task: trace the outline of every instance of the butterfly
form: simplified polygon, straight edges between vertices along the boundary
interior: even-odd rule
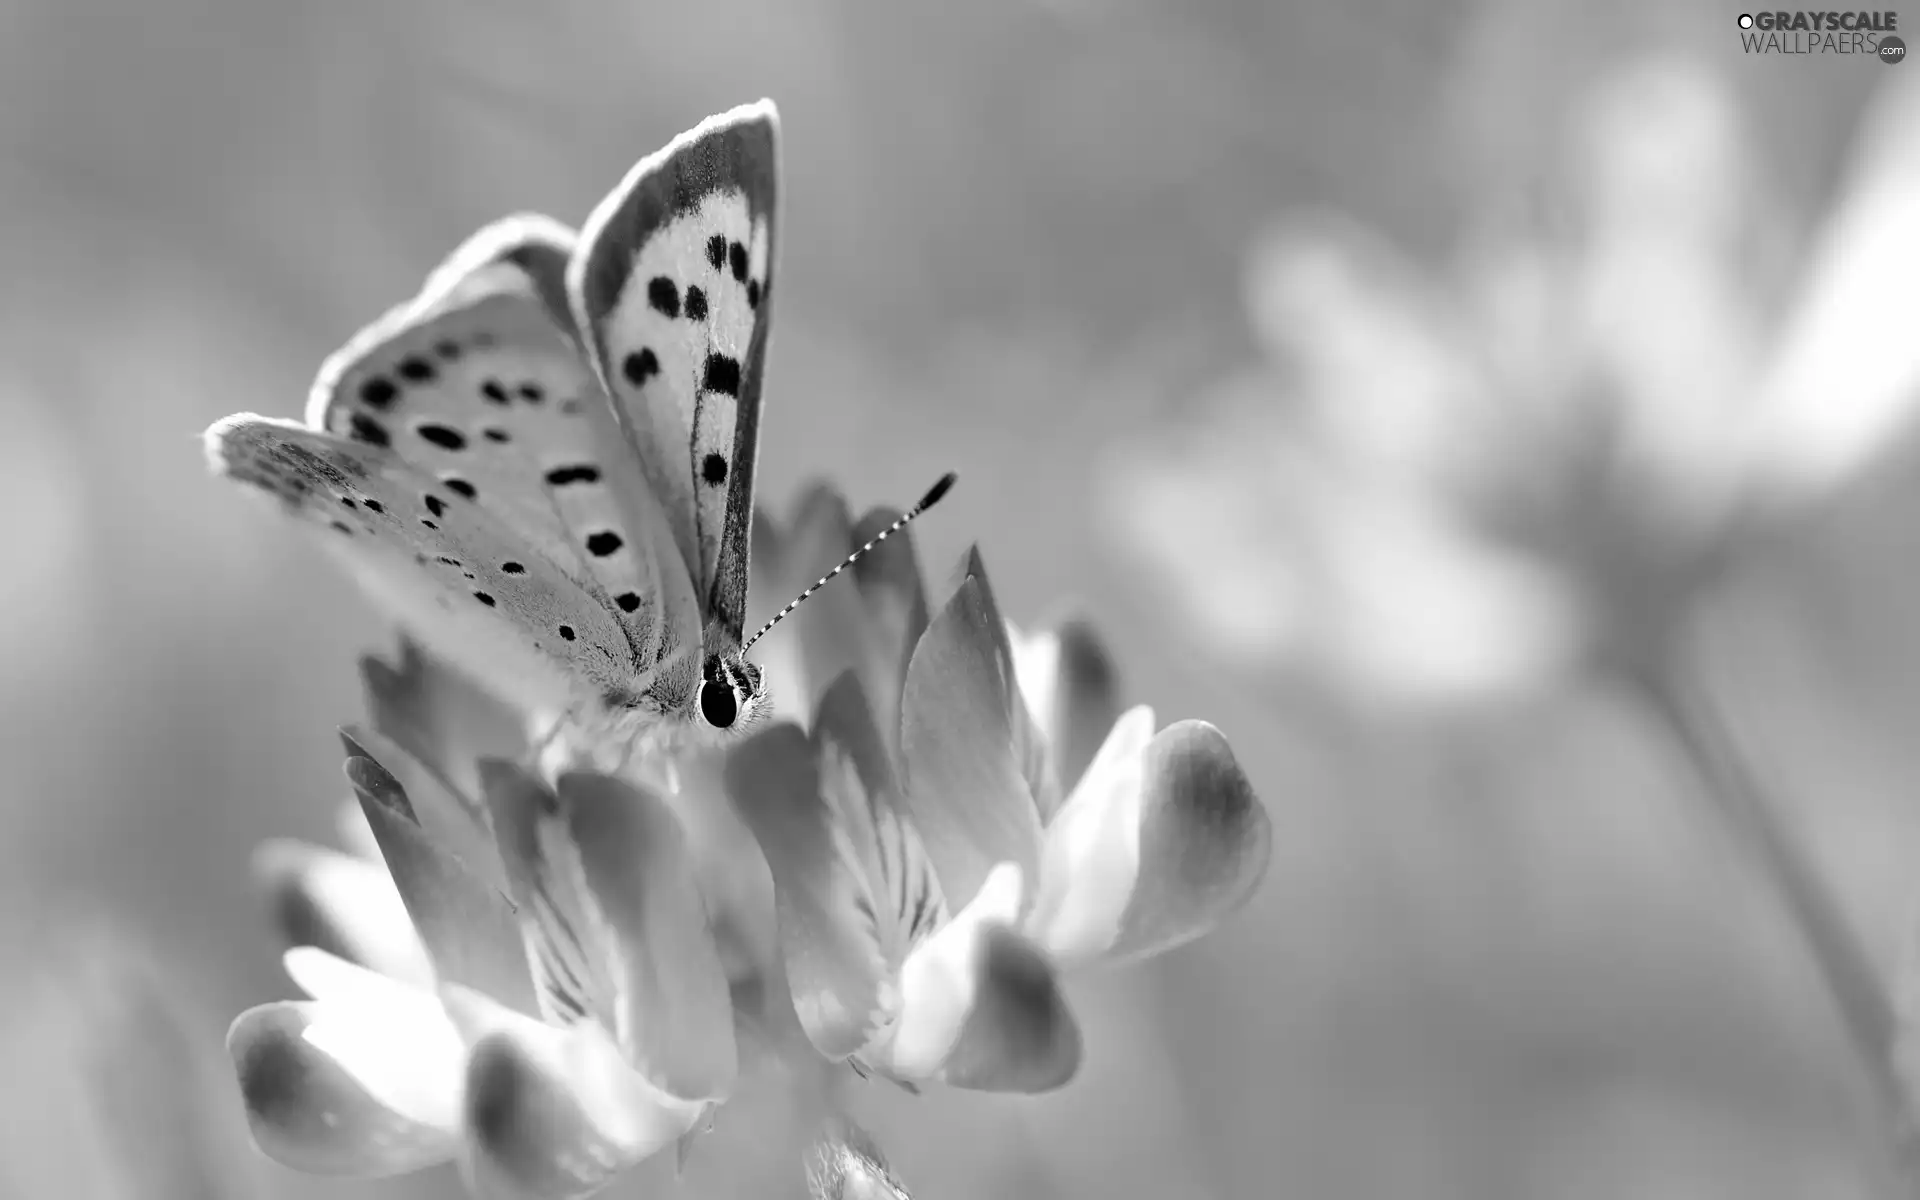
[[[528,711],[560,713],[616,742],[744,730],[765,714],[768,689],[743,644],[756,460],[774,278],[779,120],[770,100],[712,117],[636,164],[576,233],[545,216],[511,216],[482,229],[430,275],[421,292],[362,331],[321,366],[303,422],[240,413],[215,423],[204,436],[213,471],[271,495],[320,535],[364,589],[430,650]]]

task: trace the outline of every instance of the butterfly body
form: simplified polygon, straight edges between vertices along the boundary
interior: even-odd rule
[[[207,430],[208,459],[217,472],[278,497],[287,510],[316,530],[373,599],[437,655],[530,712],[560,719],[584,741],[623,749],[717,738],[749,728],[767,708],[763,675],[741,652],[761,391],[773,281],[777,115],[765,101],[716,116],[640,162],[591,215],[579,235],[544,217],[510,217],[480,231],[433,273],[419,295],[362,331],[321,368],[303,423],[237,413]]]

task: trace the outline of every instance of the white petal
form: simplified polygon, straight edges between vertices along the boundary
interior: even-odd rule
[[[1097,959],[1118,937],[1139,871],[1141,810],[1146,749],[1154,734],[1154,713],[1143,704],[1130,710],[1117,721],[1080,783],[1047,830],[1037,899],[1025,931],[1066,966]]]
[[[972,902],[947,924],[908,955],[900,971],[900,1016],[892,1031],[886,1058],[895,1072],[908,1079],[930,1078],[939,1069],[957,1040],[973,1004],[977,976],[975,965],[980,935],[990,926],[1012,927],[1019,914],[1023,890],[1022,874],[1017,863],[1003,861],[991,869]]]
[[[1920,397],[1920,339],[1913,335],[1916,296],[1920,298],[1920,239],[1913,234],[1914,214],[1920,210],[1920,78],[1898,68],[1869,113],[1858,143],[1853,172],[1839,190],[1835,208],[1818,236],[1799,302],[1780,337],[1781,348],[1762,396],[1756,446],[1757,469],[1788,499],[1841,484],[1908,424]]]
[[[1019,691],[1038,720],[1044,722],[1045,715],[1053,712],[1057,699],[1060,652],[1059,638],[1047,630],[1026,635],[1009,619],[1006,624]],[[1054,731],[1042,728],[1043,735]]]
[[[299,944],[314,944],[333,949],[366,966],[418,986],[431,987],[433,979],[431,965],[393,880],[377,856],[371,860],[294,841],[277,839],[262,844],[254,853],[254,873],[273,894],[289,936]]]
[[[332,1058],[374,1098],[420,1124],[449,1129],[457,1128],[458,1085],[467,1049],[437,998],[430,992],[390,979],[314,947],[299,947],[285,952],[284,963],[289,976],[317,1002],[314,1018],[302,1038]]]
[[[235,1019],[227,1040],[254,1141],[265,1154],[294,1169],[313,1174],[373,1178],[402,1174],[450,1160],[458,1147],[458,1129],[445,1118],[455,1110],[461,1077],[412,1060],[407,1060],[421,1075],[432,1069],[448,1100],[444,1103],[397,1108],[369,1086],[362,1068],[368,1055],[353,1048],[354,1039],[342,1030],[342,1014],[317,1001],[284,1001],[252,1008]],[[344,1044],[350,1051],[343,1057],[336,1051]]]
[[[619,1047],[605,1031],[590,1022],[561,1030],[506,1008],[469,989],[449,987],[444,994],[450,1013],[476,1045],[466,1080],[466,1118],[471,1157],[464,1165],[479,1195],[582,1196],[629,1167],[673,1145],[705,1116],[707,1103],[671,1098],[628,1065]]]

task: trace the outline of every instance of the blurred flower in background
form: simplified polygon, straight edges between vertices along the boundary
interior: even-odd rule
[[[1780,522],[1850,480],[1904,428],[1920,387],[1920,343],[1903,331],[1920,252],[1906,225],[1920,203],[1920,86],[1904,75],[1887,82],[1860,129],[1851,167],[1789,287],[1780,288],[1784,225],[1751,158],[1738,106],[1715,71],[1688,59],[1641,61],[1606,78],[1581,106],[1555,186],[1531,218],[1499,205],[1463,241],[1458,268],[1434,280],[1365,228],[1336,215],[1288,217],[1257,244],[1248,266],[1248,308],[1270,365],[1218,383],[1147,437],[1115,449],[1105,475],[1115,539],[1179,604],[1186,627],[1232,664],[1313,663],[1366,692],[1404,696],[1459,696],[1527,689],[1580,658],[1639,660],[1660,654],[1692,597]]]
[[[957,591],[931,618],[910,543],[887,541],[862,560],[867,572],[799,632],[804,666],[786,684],[808,702],[809,724],[784,722],[751,738],[731,755],[726,781],[773,869],[786,971],[803,1028],[821,1054],[910,1083],[933,1080],[986,1091],[1039,1092],[1063,1086],[1080,1067],[1080,1032],[1058,989],[1056,969],[1147,957],[1200,936],[1251,896],[1269,861],[1269,820],[1223,737],[1209,724],[1188,720],[1157,732],[1151,708],[1119,709],[1109,658],[1082,625],[1026,636],[1003,620],[977,549],[963,559]],[[816,488],[785,539],[765,516],[758,546],[788,541],[833,561],[896,516],[883,508],[850,526],[843,499]],[[795,556],[778,549],[765,557],[791,563]]]

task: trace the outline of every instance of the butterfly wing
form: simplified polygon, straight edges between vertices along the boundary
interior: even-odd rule
[[[543,217],[518,216],[494,223],[469,240],[432,274],[421,293],[364,330],[323,366],[309,401],[308,425],[350,440],[391,449],[406,462],[510,528],[611,614],[643,663],[654,664],[684,645],[699,643],[700,624],[697,600],[667,522],[640,473],[637,456],[616,423],[608,400],[572,336],[563,276],[576,239],[569,229]]]
[[[590,216],[566,278],[574,314],[590,358],[638,450],[647,479],[664,508],[706,617],[738,643],[745,617],[754,473],[774,262],[777,112],[768,100],[711,118],[639,163]]]
[[[291,514],[315,528],[366,589],[433,652],[475,674],[483,684],[534,709],[564,710],[579,700],[630,687],[642,669],[625,632],[608,609],[508,525],[386,448],[349,441],[291,422],[238,413],[213,425],[205,436],[208,459],[214,471],[277,497]]]

